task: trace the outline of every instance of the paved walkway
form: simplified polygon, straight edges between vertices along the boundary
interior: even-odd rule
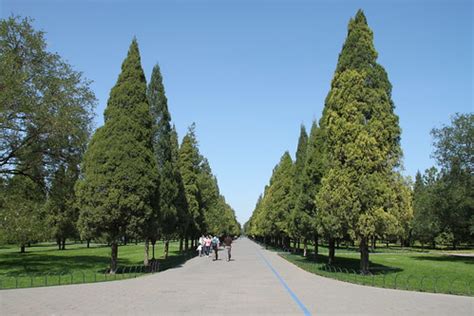
[[[433,294],[374,288],[351,284],[321,277],[308,273],[281,258],[274,253],[265,250],[246,238],[235,241],[233,252],[235,260],[228,262],[224,260],[212,261],[210,257],[194,258],[182,266],[153,275],[128,280],[91,284],[0,291],[0,315],[101,315],[105,314],[124,315],[178,315],[182,314],[207,315],[358,315],[474,315],[474,298],[437,294]]]

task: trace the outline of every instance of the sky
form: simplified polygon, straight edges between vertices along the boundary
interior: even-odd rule
[[[236,212],[237,218],[242,225],[250,217],[258,197],[262,192],[282,154],[288,150],[294,158],[301,123],[309,129],[313,120],[319,120],[343,43],[347,34],[347,23],[359,8],[363,9],[374,34],[374,43],[379,54],[378,61],[386,69],[393,87],[393,97],[402,130],[404,175],[414,177],[415,173],[433,166],[431,129],[450,123],[450,116],[457,112],[473,112],[474,89],[473,84],[473,0],[391,0],[383,1],[303,0],[202,1],[198,0],[152,1],[96,0],[0,0],[0,13],[2,18],[14,15],[33,17],[35,29],[45,31],[49,51],[56,52],[93,82],[91,86],[98,100],[95,121],[95,127],[103,125],[103,112],[111,89],[117,80],[121,65],[133,37],[138,39],[144,71],[148,80],[156,62],[161,67],[170,113],[181,139],[189,126],[195,121],[200,150],[209,161],[223,195]]]

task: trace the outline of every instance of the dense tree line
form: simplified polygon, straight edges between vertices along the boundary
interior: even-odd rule
[[[369,247],[374,247],[377,240],[393,241],[400,240],[404,246],[417,241],[434,243],[437,237],[450,240],[454,246],[460,242],[472,242],[474,230],[472,187],[473,144],[472,115],[455,117],[454,126],[433,130],[436,150],[435,155],[442,166],[442,172],[431,169],[422,177],[418,174],[413,190],[410,179],[401,176],[401,165],[400,128],[391,95],[391,85],[384,69],[377,61],[377,53],[373,44],[373,34],[361,10],[349,22],[347,38],[343,46],[319,124],[314,121],[309,137],[302,126],[298,143],[295,162],[287,151],[274,169],[270,181],[259,198],[252,216],[244,226],[245,233],[264,242],[292,249],[303,240],[303,253],[306,257],[308,241],[313,244],[317,255],[319,242],[322,238],[329,247],[328,264],[334,263],[336,246],[340,241],[358,245],[361,254],[360,267],[363,274],[369,271]]]
[[[179,147],[177,131],[172,124],[160,68],[155,65],[148,85],[142,68],[137,40],[133,39],[116,83],[111,91],[104,114],[104,125],[92,133],[92,115],[96,100],[87,80],[83,79],[81,73],[76,72],[57,55],[47,52],[43,33],[33,30],[30,19],[11,18],[0,21],[0,88],[1,92],[0,141],[0,236],[4,242],[17,243],[23,253],[28,244],[53,238],[58,242],[59,249],[65,249],[66,238],[80,238],[88,242],[92,239],[108,243],[111,248],[111,273],[117,269],[118,246],[132,239],[145,241],[144,264],[155,258],[155,245],[158,240],[164,240],[167,257],[170,239],[181,239],[181,250],[194,246],[199,235],[204,233],[237,235],[241,232],[234,211],[220,194],[218,184],[207,159],[200,154],[193,123]],[[148,254],[151,243],[152,255]]]
[[[438,244],[450,244],[454,250],[460,243],[472,243],[474,238],[474,150],[474,114],[457,114],[452,118],[451,125],[433,129],[432,134],[434,141],[434,156],[440,169],[433,167],[426,170],[423,175],[419,171],[416,175],[413,191],[414,195],[414,216],[412,228],[412,239],[420,242],[422,246],[428,245],[434,248]]]

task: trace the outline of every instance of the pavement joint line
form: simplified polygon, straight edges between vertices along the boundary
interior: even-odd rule
[[[296,295],[290,288],[279,274],[265,257],[260,250],[257,249],[257,252],[259,255],[274,274],[280,282],[300,308],[304,314],[306,316],[311,316],[311,314],[309,311]]]

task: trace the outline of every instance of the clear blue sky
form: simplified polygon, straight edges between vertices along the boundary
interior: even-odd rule
[[[136,36],[140,46],[143,67],[148,78],[155,63],[160,62],[172,117],[181,138],[192,121],[196,123],[201,152],[208,158],[218,179],[221,190],[235,210],[239,221],[243,224],[250,216],[258,196],[268,182],[273,168],[286,149],[294,156],[300,124],[310,126],[312,119],[319,119],[341,47],[345,39],[349,20],[360,7],[365,11],[370,26],[374,32],[380,62],[385,68],[393,85],[393,96],[402,129],[405,174],[413,176],[418,169],[423,170],[433,165],[430,131],[434,126],[447,123],[454,112],[473,112],[473,2],[469,0],[393,1],[344,1],[340,0],[308,1],[289,0],[217,1],[157,1],[1,0],[0,12],[3,18],[12,14],[34,17],[36,28],[45,30],[49,49],[58,53],[93,82],[92,87],[98,99],[96,126],[102,125],[104,108],[111,88],[115,83],[132,37]]]

